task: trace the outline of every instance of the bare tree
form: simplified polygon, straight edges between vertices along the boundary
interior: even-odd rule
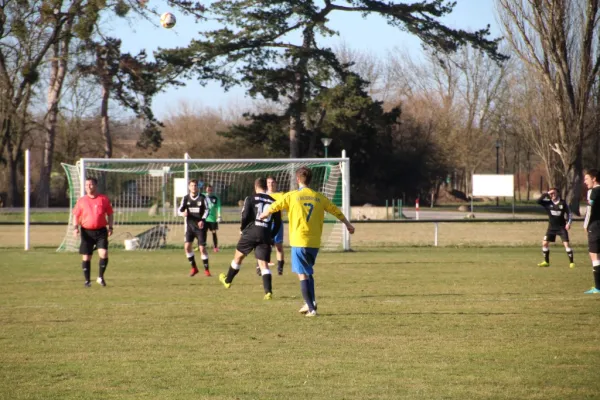
[[[583,165],[583,146],[585,138],[587,115],[593,86],[598,76],[600,65],[600,52],[597,44],[600,39],[600,5],[598,0],[497,0],[500,21],[507,39],[516,55],[528,68],[531,73],[530,79],[535,78],[543,89],[545,98],[552,109],[546,110],[552,116],[542,116],[556,119],[556,125],[548,127],[546,131],[538,128],[545,123],[538,119],[532,120],[531,130],[537,130],[538,136],[536,151],[539,156],[548,158],[549,151],[557,155],[561,166],[551,168],[559,172],[565,182],[567,201],[575,213],[579,214]]]

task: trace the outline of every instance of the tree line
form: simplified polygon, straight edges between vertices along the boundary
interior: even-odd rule
[[[475,32],[452,28],[439,21],[451,12],[456,2],[437,0],[415,2],[341,1],[310,2],[303,1],[221,0],[206,7],[186,0],[171,3],[178,12],[194,16],[201,23],[208,18],[221,24],[217,29],[201,31],[187,46],[134,55],[121,52],[121,41],[103,32],[102,17],[157,18],[157,10],[143,1],[4,1],[0,21],[0,119],[0,172],[7,178],[2,186],[6,205],[21,204],[23,150],[32,146],[36,163],[34,205],[53,205],[52,189],[62,193],[59,161],[73,162],[81,156],[171,156],[180,158],[184,151],[197,158],[222,157],[312,157],[324,155],[320,138],[331,138],[330,156],[345,149],[351,158],[353,203],[379,203],[386,198],[433,199],[449,188],[468,194],[472,173],[493,173],[496,153],[501,173],[513,173],[527,185],[531,175],[541,165],[548,185],[559,187],[575,211],[579,209],[583,168],[599,166],[600,140],[600,45],[599,5],[596,0],[569,1],[497,0],[495,4],[503,37],[490,38],[489,25]],[[356,13],[382,16],[390,25],[418,36],[425,48],[423,59],[416,59],[399,48],[383,58],[355,51],[347,43],[331,49],[323,44],[323,37],[339,35],[327,25],[335,13]],[[241,85],[256,101],[251,111],[232,110],[231,116],[211,110],[197,111],[186,109],[159,122],[152,111],[152,97],[170,85],[183,85],[186,78],[219,82],[225,89]]]

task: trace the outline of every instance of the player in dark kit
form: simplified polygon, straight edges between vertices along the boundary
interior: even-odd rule
[[[550,267],[549,258],[550,251],[548,246],[550,242],[555,243],[556,236],[560,236],[566,251],[569,258],[570,268],[575,268],[573,250],[570,248],[568,231],[570,228],[572,220],[572,215],[568,206],[565,200],[560,198],[559,192],[557,188],[551,188],[538,199],[537,203],[543,206],[547,211],[549,218],[549,224],[545,235],[542,242],[542,249],[544,257],[544,261],[538,264],[539,267]]]
[[[255,182],[255,195],[249,196],[245,199],[242,211],[241,228],[241,237],[237,245],[235,254],[227,273],[220,273],[219,279],[225,288],[229,288],[234,278],[239,271],[243,260],[253,249],[261,271],[265,293],[264,300],[272,300],[272,275],[268,265],[270,261],[271,246],[273,242],[273,236],[278,230],[281,223],[281,212],[274,213],[271,218],[262,220],[257,217],[275,201],[272,197],[266,194],[267,186],[265,178],[258,178]]]
[[[585,172],[584,178],[584,182],[588,189],[587,196],[587,207],[584,225],[588,235],[588,249],[593,269],[594,287],[584,293],[589,294],[600,294],[600,183],[598,180],[600,177],[598,169],[590,169]]]
[[[195,180],[191,180],[188,185],[189,193],[183,197],[179,209],[179,213],[185,217],[185,239],[184,248],[188,259],[192,267],[190,277],[195,276],[199,271],[197,267],[193,250],[193,245],[194,239],[198,239],[198,245],[203,262],[205,275],[210,277],[209,266],[208,253],[206,249],[206,218],[209,212],[209,206],[205,196],[198,192],[198,182]]]

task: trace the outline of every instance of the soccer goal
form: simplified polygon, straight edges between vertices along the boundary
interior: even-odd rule
[[[254,180],[259,177],[274,176],[278,183],[278,190],[284,192],[297,189],[294,177],[296,169],[302,166],[310,167],[313,171],[312,188],[325,194],[349,217],[350,213],[350,189],[349,160],[343,152],[341,158],[273,159],[191,159],[187,157],[182,159],[104,159],[82,158],[74,165],[63,164],[69,182],[70,210],[69,225],[59,251],[78,251],[79,239],[72,235],[72,210],[78,198],[85,195],[85,179],[92,177],[97,179],[99,191],[109,197],[113,205],[115,232],[111,240],[111,246],[122,247],[128,250],[151,250],[167,247],[181,247],[183,243],[184,219],[178,215],[177,209],[182,197],[187,193],[187,182],[195,178],[202,187],[211,183],[215,194],[221,199],[224,224],[219,228],[219,233],[230,225],[229,230],[235,229],[235,239],[223,245],[220,238],[220,247],[234,246],[239,236],[240,206],[245,198],[254,192]],[[343,225],[333,217],[327,214],[322,239],[322,249],[330,251],[350,250],[350,237]],[[286,230],[286,242],[289,235]]]

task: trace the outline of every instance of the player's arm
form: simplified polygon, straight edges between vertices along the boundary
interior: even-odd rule
[[[180,205],[178,209],[178,212],[180,216],[187,217],[187,212],[188,214],[187,207],[187,195],[182,198]]]
[[[210,205],[207,197],[205,196],[203,196],[203,205],[204,211],[201,218],[202,221],[205,221],[210,213]]]
[[[244,205],[241,212],[241,220],[240,231],[243,231],[253,220],[253,206],[251,202],[251,197],[249,196],[245,198]]]
[[[334,216],[344,224],[350,234],[353,234],[355,230],[354,226],[352,225],[340,209],[327,198],[328,197],[323,196],[326,211]]]
[[[278,200],[273,203],[262,212],[257,218],[260,219],[264,219],[268,218],[269,215],[275,213],[284,209],[287,208],[287,204],[289,197],[290,196],[283,196]]]
[[[537,200],[537,204],[542,205],[550,200],[550,197],[547,192],[544,192]]]
[[[566,201],[564,202],[565,210],[566,224],[565,228],[568,230],[569,230],[572,222],[572,213]]]
[[[217,222],[221,222],[222,221],[221,214],[221,201],[219,196],[216,196],[216,206],[217,218]]]
[[[79,233],[79,227],[81,212],[81,205],[79,200],[78,200],[73,210],[73,214],[74,218],[73,219],[73,233],[76,237]]]

